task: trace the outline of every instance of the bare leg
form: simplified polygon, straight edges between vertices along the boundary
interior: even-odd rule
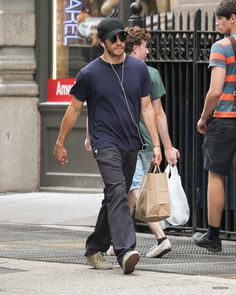
[[[209,172],[208,175],[208,224],[214,227],[220,227],[221,223],[222,212],[223,212],[225,200],[224,189],[224,176],[211,172]]]
[[[165,234],[159,222],[150,222],[146,224],[148,225],[148,226],[152,232],[156,237],[157,239],[161,239],[161,238],[165,237]]]
[[[158,239],[165,237],[165,234],[159,222],[148,222],[147,224],[150,229],[152,232],[156,237]],[[137,202],[139,194],[139,189],[134,189],[128,193],[128,203],[130,210],[131,214],[133,214],[136,202]]]
[[[131,191],[129,191],[128,196],[128,204],[131,214],[132,215],[134,211],[135,207],[135,205],[138,199],[139,189],[135,189]]]
[[[214,173],[209,171],[208,176],[208,231],[204,234],[197,232],[193,235],[193,241],[197,246],[205,248],[209,251],[214,252],[222,252],[222,244],[219,238],[219,231],[221,223],[222,214],[224,207],[224,198],[225,200],[224,191],[224,176]]]
[[[146,257],[154,257],[159,258],[171,251],[172,247],[170,242],[165,236],[165,234],[159,222],[149,222],[147,224],[155,236],[157,240],[157,243],[156,243],[150,248],[146,254]],[[139,194],[139,189],[134,189],[128,193],[128,203],[130,210],[131,214],[133,214],[136,202],[137,202]]]

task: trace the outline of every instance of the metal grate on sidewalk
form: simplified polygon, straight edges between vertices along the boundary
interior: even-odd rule
[[[63,263],[86,264],[84,245],[86,239],[90,233],[89,231],[66,229],[60,227],[29,225],[0,224],[0,257],[5,258],[10,258],[36,261],[59,262]],[[137,269],[153,271],[195,275],[213,276],[231,278],[236,278],[236,242],[223,241],[223,252],[219,253],[212,253],[197,247],[193,244],[191,238],[185,237],[168,236],[173,246],[173,250],[161,258],[146,258],[145,254],[155,242],[153,235],[137,234],[137,249],[142,256],[138,265]],[[118,266],[115,257],[107,257],[115,266]]]

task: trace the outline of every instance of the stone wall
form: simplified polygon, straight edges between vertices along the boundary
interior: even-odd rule
[[[186,10],[190,12],[195,11],[198,9],[200,9],[204,11],[205,12],[213,12],[215,7],[221,1],[211,0],[207,0],[209,1],[203,0],[197,0],[199,1],[193,0],[171,0],[171,9],[174,11],[182,11],[182,12],[186,11]]]
[[[8,1],[1,0],[0,3],[0,154],[1,158],[0,163],[0,192],[8,192],[17,191],[22,192],[38,190],[39,182],[40,136],[40,118],[38,110],[38,88],[35,79],[36,64],[35,57],[35,23],[34,0],[14,0]]]
[[[202,14],[202,28],[204,28],[205,15],[206,16],[207,15],[209,19],[208,30],[212,30],[212,24],[211,20],[215,10],[216,5],[221,2],[219,1],[211,0],[205,1],[207,0],[197,0],[199,1],[191,0],[172,0],[171,3],[171,10],[175,13],[176,19],[177,21],[181,12],[182,16],[183,14],[183,21],[184,19],[183,25],[183,29],[186,29],[186,15],[189,14],[190,16],[190,27],[193,28],[195,11],[196,12],[199,8],[201,10]],[[178,29],[178,22],[176,25],[176,29]]]

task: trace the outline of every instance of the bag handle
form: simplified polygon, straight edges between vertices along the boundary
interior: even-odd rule
[[[175,166],[171,166],[170,164],[171,173],[172,175],[179,176],[178,170],[176,164]]]
[[[168,179],[169,178],[172,176],[179,176],[177,165],[171,166],[173,165],[168,164],[166,167],[165,171],[164,171],[167,175]]]
[[[155,164],[152,162],[150,165],[150,167],[148,173],[152,173],[156,174],[157,173],[161,173],[160,166]]]

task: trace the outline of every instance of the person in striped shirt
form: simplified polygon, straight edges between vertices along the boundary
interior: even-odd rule
[[[208,202],[208,228],[207,233],[203,234],[198,232],[193,235],[193,241],[198,247],[203,247],[212,252],[218,252],[222,251],[222,244],[219,236],[222,214],[224,207],[225,198],[224,189],[224,178],[230,171],[236,149],[236,97],[232,94],[236,89],[236,64],[234,51],[228,36],[231,36],[236,40],[236,0],[223,0],[216,8],[216,24],[220,33],[227,35],[226,37],[214,43],[211,50],[209,65],[211,69],[211,77],[209,89],[206,96],[202,113],[197,125],[198,133],[205,134],[203,147],[204,153],[204,167],[208,172],[208,190],[207,194]]]

